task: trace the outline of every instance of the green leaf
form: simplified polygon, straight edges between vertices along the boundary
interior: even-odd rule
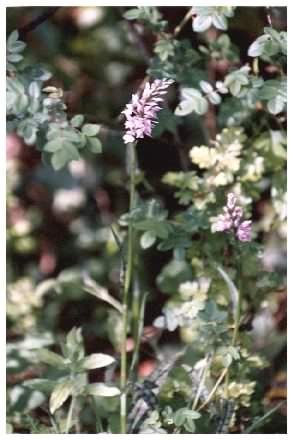
[[[73,129],[67,128],[66,129],[62,129],[60,132],[61,137],[65,140],[69,141],[71,144],[71,142],[76,143],[80,143],[81,141],[81,137],[79,131]]]
[[[162,316],[162,315],[158,317],[153,321],[153,325],[154,327],[163,329],[166,328],[166,320],[165,316]]]
[[[281,48],[281,52],[285,55],[287,55],[287,32],[280,32]]]
[[[6,423],[6,434],[12,434],[13,432],[13,425],[9,423]]]
[[[36,390],[43,392],[49,393],[52,391],[56,384],[57,383],[53,380],[37,378],[35,379],[27,380],[23,382],[23,385],[31,389]]]
[[[192,88],[187,87],[183,87],[181,91],[181,93],[183,100],[190,100],[197,99],[197,98],[202,96],[201,92],[199,90]]]
[[[286,145],[286,140],[285,138],[280,131],[274,130],[270,130],[271,140],[271,145],[272,151],[274,155],[284,160],[288,159],[287,158],[287,153],[285,148],[284,145]]]
[[[23,133],[22,133],[24,140],[27,145],[33,145],[36,141],[37,128],[36,127],[31,125],[28,125],[23,129]]]
[[[146,231],[150,232],[154,235],[163,239],[168,237],[168,235],[171,230],[172,226],[166,221],[159,220],[148,218],[147,219],[140,221],[134,223],[134,227],[138,230]]]
[[[179,427],[183,425],[186,419],[184,412],[184,409],[180,408],[175,412],[173,417],[174,423],[177,427]]]
[[[182,88],[181,92],[182,100],[175,110],[175,115],[180,116],[184,116],[194,111],[201,115],[205,113],[208,109],[208,102],[206,98],[202,96],[201,91],[191,88]]]
[[[193,19],[192,23],[192,27],[193,31],[198,32],[203,32],[207,30],[212,24],[212,17],[208,16],[200,16],[200,15]]]
[[[58,384],[54,389],[50,397],[49,407],[52,414],[59,408],[60,408],[70,395],[73,393],[74,389],[74,381],[70,380],[66,380],[63,382]]]
[[[285,103],[282,97],[281,96],[277,96],[272,99],[268,101],[267,106],[269,112],[275,115],[282,112],[284,110],[285,104]]]
[[[21,94],[25,93],[25,89],[23,84],[19,79],[15,78],[7,78],[6,80],[6,84],[7,88],[14,91],[19,94]]]
[[[232,95],[234,96],[238,96],[241,90],[241,83],[238,81],[234,81],[234,82],[230,84],[229,88]]]
[[[97,138],[96,138],[91,137],[87,139],[88,145],[89,145],[89,149],[94,153],[100,154],[102,151],[102,145],[101,141]]]
[[[251,57],[257,57],[263,54],[266,44],[270,37],[267,35],[262,35],[253,42],[249,47],[248,51],[248,55]]]
[[[208,109],[208,103],[207,99],[203,97],[198,97],[194,102],[194,109],[197,114],[202,115],[206,113]]]
[[[25,49],[26,45],[24,42],[20,41],[15,41],[12,46],[10,46],[8,50],[9,50],[10,53],[17,53],[21,52]]]
[[[81,328],[79,328],[73,327],[71,331],[67,334],[65,346],[63,349],[65,356],[67,357],[74,362],[74,361],[81,360],[84,356],[83,340],[81,332]]]
[[[64,141],[62,141],[62,149],[60,149],[53,154],[51,161],[52,165],[55,170],[59,170],[69,162],[72,160],[79,160],[80,158],[78,151],[75,146],[74,147],[71,143]]]
[[[19,34],[18,30],[14,30],[9,36],[7,40],[7,44],[9,45],[13,45],[18,39],[19,38]]]
[[[11,63],[17,63],[21,61],[22,59],[23,61],[23,56],[19,54],[15,53],[16,54],[11,54],[7,56],[7,61],[9,61]]]
[[[141,237],[140,242],[141,246],[143,249],[147,249],[149,248],[155,243],[156,239],[156,235],[154,234],[150,231],[146,231]]]
[[[193,112],[194,110],[194,103],[190,100],[185,100],[181,102],[180,103],[176,108],[175,111],[175,115],[180,116],[185,116]]]
[[[184,413],[186,418],[195,420],[200,418],[201,416],[201,414],[197,411],[192,410],[187,408],[184,408]]]
[[[100,125],[96,124],[85,124],[82,128],[82,132],[87,136],[96,136],[98,134],[100,129]]]
[[[39,361],[52,366],[58,367],[62,367],[62,368],[66,367],[66,361],[62,356],[44,348],[39,350],[38,349],[37,356],[39,360]]]
[[[129,20],[134,20],[138,19],[138,18],[140,14],[140,12],[138,8],[134,8],[129,10],[123,14],[123,17]]]
[[[174,56],[175,52],[175,47],[173,41],[168,39],[160,39],[156,44],[154,50],[154,52],[158,54],[159,58],[164,62],[171,56]]]
[[[46,143],[44,146],[43,150],[49,152],[55,153],[57,151],[62,149],[63,143],[62,139],[58,138],[53,140],[52,140]]]
[[[70,120],[72,126],[76,128],[82,127],[80,126],[83,124],[84,120],[84,116],[82,115],[75,115],[71,120],[71,122]]]
[[[207,97],[212,104],[217,105],[221,103],[221,96],[216,92],[212,92],[214,93],[210,93]]]
[[[196,429],[195,428],[195,424],[193,420],[189,418],[185,420],[184,425],[185,430],[191,433],[194,433]]]
[[[86,386],[86,393],[94,396],[109,397],[117,396],[120,394],[120,390],[116,387],[110,386],[105,385],[104,383],[93,383]]]
[[[214,26],[218,29],[223,30],[227,30],[228,26],[228,23],[226,17],[222,15],[216,15],[212,17],[212,22]]]
[[[116,360],[111,356],[104,354],[100,353],[96,353],[88,356],[83,359],[81,366],[86,369],[91,369],[102,368],[111,364]]]
[[[181,229],[177,228],[175,228],[170,232],[169,236],[164,239],[160,242],[158,246],[158,250],[163,251],[167,251],[173,249],[184,249],[191,247],[192,243],[190,236],[187,235],[186,232]]]
[[[201,89],[206,93],[208,94],[212,92],[213,92],[213,88],[211,84],[206,81],[200,81],[199,86],[200,84]]]
[[[24,112],[26,109],[29,103],[29,100],[26,94],[22,94],[18,96],[14,103],[14,110],[16,114],[20,114]]]
[[[159,112],[158,118],[158,122],[154,127],[152,131],[152,137],[160,137],[161,135],[164,131],[168,131],[173,134],[177,134],[177,125],[178,125],[182,122],[180,118],[174,115],[175,114],[168,109],[164,109]]]
[[[204,310],[199,312],[199,318],[206,322],[210,322],[219,323],[224,321],[227,317],[227,312],[225,311],[220,310],[215,302],[211,300],[207,300],[206,306]]]

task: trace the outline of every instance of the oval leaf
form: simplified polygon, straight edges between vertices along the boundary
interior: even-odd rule
[[[95,138],[89,138],[88,141],[89,147],[92,152],[98,154],[102,152],[102,145],[99,139]]]
[[[193,101],[189,100],[184,100],[176,107],[175,111],[175,115],[180,116],[185,116],[193,112],[194,110],[194,105]]]
[[[105,354],[99,353],[95,353],[97,354],[92,354],[86,357],[85,358],[82,363],[82,367],[86,369],[91,369],[102,368],[111,364],[116,360],[111,356]]]
[[[95,396],[108,397],[118,396],[120,394],[120,390],[116,387],[108,386],[103,383],[94,383],[87,386],[87,390],[88,394]]]
[[[53,414],[56,410],[62,406],[62,405],[72,393],[74,389],[74,382],[70,380],[68,380],[58,384],[54,389],[50,397],[49,408],[50,406],[50,412]]]
[[[200,81],[200,83],[199,83],[201,88],[205,93],[209,93],[213,92],[213,88],[211,84],[206,81]]]
[[[66,361],[65,360],[62,356],[44,348],[42,349],[41,349],[37,352],[37,356],[39,361],[52,366],[60,367],[64,366]]]
[[[71,120],[71,122],[70,120],[72,126],[76,128],[80,127],[83,124],[84,120],[84,116],[79,114],[80,115],[75,115]]]
[[[203,97],[200,97],[194,100],[194,109],[197,114],[202,115],[206,113],[208,109],[208,103],[207,99]]]
[[[151,247],[155,242],[156,240],[156,236],[151,232],[150,231],[146,231],[141,237],[140,242],[141,246],[143,249],[147,249]]]
[[[197,16],[197,17],[193,19],[192,25],[193,31],[198,32],[203,32],[205,31],[211,26],[212,22],[212,18],[209,16]]]
[[[100,129],[100,126],[96,124],[85,124],[82,128],[82,132],[87,136],[96,136],[98,133]]]

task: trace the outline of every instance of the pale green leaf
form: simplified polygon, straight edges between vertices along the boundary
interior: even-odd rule
[[[214,26],[218,29],[223,30],[227,30],[228,25],[227,20],[224,15],[214,15],[212,18],[212,22]]]
[[[62,148],[62,140],[59,138],[55,138],[55,139],[50,141],[45,144],[43,150],[45,151],[54,153]]]
[[[269,112],[275,115],[282,112],[284,110],[285,104],[284,100],[279,96],[277,96],[272,99],[268,101],[267,106]]]
[[[117,396],[120,394],[120,390],[117,387],[105,385],[104,383],[93,383],[89,385],[88,385],[86,389],[87,393],[94,396],[109,397]]]
[[[66,361],[62,356],[58,354],[44,348],[38,351],[37,354],[39,361],[52,366],[58,367],[62,367],[64,368]]]
[[[95,136],[99,133],[100,127],[100,125],[96,124],[85,124],[82,128],[82,132],[87,136]]]
[[[82,368],[89,369],[103,368],[115,362],[115,360],[113,357],[106,354],[99,353],[95,353],[85,357],[81,364]]]
[[[209,94],[209,93],[213,92],[213,88],[211,84],[206,81],[200,81],[200,83],[199,83],[201,88],[205,93]]]
[[[76,128],[80,127],[83,124],[84,120],[84,116],[82,115],[75,115],[71,120],[71,122],[70,120],[72,126]]]
[[[134,8],[129,10],[123,14],[123,17],[129,20],[135,20],[140,16],[140,12],[138,8]]]
[[[241,83],[238,81],[236,80],[230,84],[229,87],[230,91],[233,96],[238,96],[241,90]]]
[[[203,97],[199,97],[198,99],[194,100],[194,109],[197,114],[202,115],[206,113],[208,109],[208,103],[207,99]]]
[[[248,55],[251,57],[257,57],[263,54],[264,50],[266,44],[269,39],[269,36],[267,35],[262,35],[262,36],[256,39],[249,47],[248,51]]]
[[[212,17],[208,16],[204,16],[198,15],[197,17],[193,19],[192,24],[193,31],[198,32],[203,32],[207,30],[212,24]]]
[[[214,93],[210,93],[207,97],[212,104],[217,105],[221,103],[221,96],[216,92],[212,92]]]
[[[194,103],[193,101],[189,100],[183,100],[176,108],[174,113],[178,116],[185,116],[191,113],[195,110]]]
[[[155,242],[156,240],[156,236],[150,231],[145,231],[141,237],[140,242],[141,246],[143,249],[147,249],[151,247]]]
[[[87,141],[89,145],[89,149],[94,153],[96,153],[98,154],[102,152],[102,144],[100,140],[98,138],[90,137]]]
[[[9,61],[11,63],[16,63],[20,62],[23,58],[23,56],[17,53],[13,53],[15,54],[9,54],[7,57],[7,61]]]
[[[73,393],[74,389],[74,382],[71,380],[67,380],[63,382],[58,384],[54,389],[50,397],[49,407],[52,414],[59,408],[60,408],[70,395]]]
[[[23,382],[23,385],[31,389],[32,389],[47,393],[52,391],[56,384],[57,383],[53,380],[38,378],[33,379],[27,380]]]

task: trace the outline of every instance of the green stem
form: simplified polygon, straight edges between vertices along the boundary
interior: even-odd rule
[[[241,301],[242,281],[241,261],[239,258],[237,270],[238,286],[238,300],[235,318],[234,323],[234,329],[232,339],[232,345],[233,347],[236,343],[238,337],[240,320],[241,316]]]
[[[178,35],[181,31],[185,25],[189,20],[192,16],[192,8],[190,8],[182,20],[179,24],[175,29],[173,35],[173,37],[177,37]]]
[[[139,338],[140,316],[140,288],[139,281],[137,275],[137,273],[135,273],[133,281],[132,300],[132,334],[134,339],[135,347],[139,344],[138,338]],[[136,266],[135,262],[134,261],[134,266]]]
[[[260,418],[257,420],[249,427],[244,431],[245,434],[249,434],[253,432],[256,428],[258,428],[266,423],[271,415],[273,414],[287,402],[285,401],[283,401],[281,402],[275,406]]]
[[[120,410],[120,426],[122,434],[126,434],[127,428],[127,418],[126,414],[127,400],[127,393],[126,389],[127,381],[127,340],[128,318],[128,302],[129,292],[131,284],[133,263],[133,227],[130,221],[128,228],[127,253],[126,271],[124,283],[122,319],[123,323],[123,334],[121,352],[120,386],[121,387]],[[129,166],[130,182],[130,196],[129,211],[131,212],[135,206],[135,182],[136,160],[136,154],[135,150],[136,144],[128,144],[129,152],[128,162]]]
[[[148,294],[146,293],[145,293],[142,298],[140,309],[140,311],[138,321],[138,326],[137,333],[135,341],[135,346],[134,348],[132,360],[130,368],[130,377],[133,377],[134,375],[135,368],[138,362],[139,358],[139,351],[141,338],[143,333],[144,323],[144,316],[146,300]]]
[[[91,396],[91,399],[93,403],[93,407],[95,412],[96,425],[96,429],[98,433],[104,432],[103,431],[103,429],[100,416],[99,414],[97,405],[96,400],[94,396]]]
[[[76,398],[77,397],[73,396],[72,397],[68,413],[67,417],[66,426],[65,434],[68,434],[72,424],[72,420],[73,412],[75,404]]]
[[[224,368],[224,369],[219,377],[216,382],[212,390],[206,400],[198,409],[198,411],[201,411],[210,401],[213,397],[217,390],[223,379],[226,375],[228,371],[228,367]]]
[[[238,299],[235,317],[234,322],[234,328],[233,332],[231,346],[235,346],[238,337],[239,329],[241,314],[241,292],[242,288],[241,284],[241,260],[239,260],[237,266],[238,289]],[[229,369],[225,378],[225,390],[227,398],[228,398],[229,375]]]

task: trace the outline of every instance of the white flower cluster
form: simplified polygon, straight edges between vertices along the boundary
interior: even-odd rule
[[[211,170],[205,175],[206,182],[208,186],[224,186],[234,181],[234,174],[238,172],[240,168],[240,156],[245,138],[242,132],[242,129],[226,128],[221,133],[216,136],[216,140],[213,142],[214,146],[213,147],[201,146],[195,146],[191,149],[189,154],[192,162],[197,165],[202,169]]]
[[[181,319],[183,324],[192,319],[196,318],[199,311],[204,309],[207,298],[207,294],[211,283],[211,279],[206,277],[200,277],[194,281],[189,281],[182,283],[179,287],[179,292],[181,297],[183,301],[179,307],[178,306],[177,312]]]

